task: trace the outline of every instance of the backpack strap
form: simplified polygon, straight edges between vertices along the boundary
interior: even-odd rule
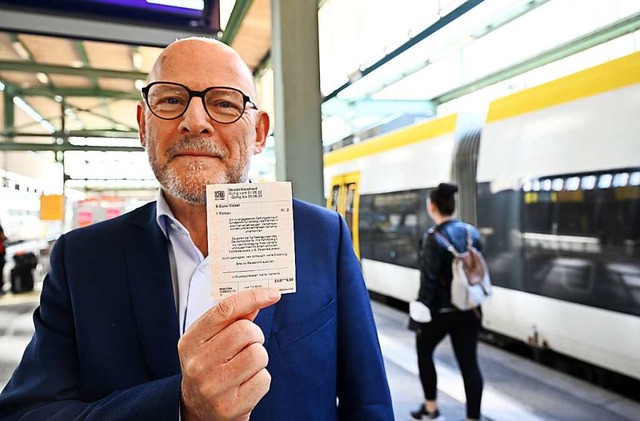
[[[435,235],[436,239],[439,239],[444,245],[447,250],[456,258],[460,258],[459,253],[452,244],[448,241],[444,235],[435,229],[434,228],[430,228],[428,233],[432,233]]]
[[[473,247],[473,240],[471,232],[470,225],[465,223],[465,227],[467,235],[467,250],[471,250]]]

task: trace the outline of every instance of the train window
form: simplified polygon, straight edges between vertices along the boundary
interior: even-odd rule
[[[427,226],[425,205],[426,190],[418,190],[361,196],[359,205],[360,213],[359,227],[360,237],[360,254],[362,258],[380,261],[413,268],[417,268],[417,249],[420,236]]]
[[[598,183],[598,188],[603,189],[609,188],[611,186],[612,178],[613,178],[611,174],[604,174],[600,176]]]
[[[564,181],[562,178],[557,178],[553,180],[552,185],[552,189],[555,191],[560,191],[563,189]]]
[[[340,185],[335,185],[332,187],[331,198],[331,209],[335,211],[338,211],[339,207],[339,199]]]
[[[622,187],[626,185],[628,181],[629,177],[629,173],[619,173],[614,176],[613,181],[613,187]]]
[[[566,181],[565,185],[565,189],[568,191],[575,191],[579,189],[580,185],[580,177],[571,177]]]
[[[354,203],[355,189],[355,185],[356,184],[352,183],[347,186],[345,205],[345,213],[352,213],[353,211]]]
[[[622,245],[624,240],[631,240],[640,247],[640,233],[627,229],[639,226],[638,208],[640,204],[640,174],[636,186],[632,184],[635,172],[624,171],[616,173],[592,174],[580,176],[561,177],[533,180],[529,183],[534,186],[538,183],[544,188],[550,184],[553,191],[543,191],[535,193],[525,191],[522,197],[522,222],[524,232],[597,238],[600,244]],[[564,190],[558,190],[563,183]]]
[[[582,183],[581,188],[584,190],[590,190],[594,188],[595,188],[597,177],[592,175],[590,175],[582,178]]]
[[[374,247],[371,236],[373,231],[372,226],[372,211],[373,195],[365,195],[359,197],[359,235],[360,257],[364,257],[371,258],[373,252],[372,251]]]
[[[531,181],[532,186],[538,182],[543,186],[560,178],[564,179],[564,190],[557,191],[521,192],[522,223],[526,272],[525,291],[640,316],[640,302],[632,295],[629,282],[637,279],[631,272],[637,269],[640,261],[640,171],[636,169],[554,177]]]
[[[347,185],[345,208],[345,219],[347,223],[349,230],[353,235],[353,211],[354,207],[355,187],[356,187],[355,183],[351,183]]]

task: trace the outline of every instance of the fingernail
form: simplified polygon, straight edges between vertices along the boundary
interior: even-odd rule
[[[274,299],[280,298],[280,293],[278,290],[273,288],[269,288],[268,291],[268,298],[273,300]]]

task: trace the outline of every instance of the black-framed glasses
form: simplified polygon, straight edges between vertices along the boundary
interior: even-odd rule
[[[236,88],[221,86],[214,86],[201,91],[195,91],[179,83],[174,82],[156,81],[142,88],[142,95],[151,112],[157,117],[164,120],[170,120],[178,118],[185,113],[193,97],[200,97],[208,117],[221,124],[230,124],[239,120],[245,111],[248,103],[253,108],[258,109],[251,98]]]

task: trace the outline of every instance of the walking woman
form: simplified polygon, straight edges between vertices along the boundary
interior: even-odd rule
[[[465,251],[468,231],[471,235],[474,247],[480,250],[480,234],[476,228],[460,221],[452,216],[455,210],[455,193],[459,190],[455,184],[441,183],[437,188],[431,191],[427,207],[428,214],[437,224],[422,236],[419,253],[419,266],[421,273],[421,283],[417,301],[428,307],[424,311],[430,314],[431,321],[418,324],[416,341],[417,347],[419,370],[425,400],[418,410],[411,412],[411,420],[442,420],[437,403],[437,377],[433,359],[434,350],[444,337],[449,333],[457,362],[462,373],[467,401],[466,406],[467,420],[479,420],[483,385],[483,380],[477,361],[477,345],[481,322],[481,313],[480,308],[464,311],[459,310],[451,304],[452,255],[447,249],[445,244],[433,230],[442,235],[459,251]]]

